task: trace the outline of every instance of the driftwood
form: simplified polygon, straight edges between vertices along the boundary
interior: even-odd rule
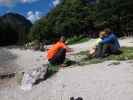
[[[3,79],[15,77],[15,74],[19,71],[21,70],[19,68],[18,65],[14,64],[2,64],[4,65],[0,64],[0,79]]]

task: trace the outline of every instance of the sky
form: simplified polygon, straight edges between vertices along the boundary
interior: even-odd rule
[[[50,10],[51,9],[60,3],[60,0],[0,0],[0,16],[4,14],[9,12],[13,12],[18,13],[24,16],[28,19],[32,21],[33,22],[34,22],[39,19],[43,16],[45,16]]]

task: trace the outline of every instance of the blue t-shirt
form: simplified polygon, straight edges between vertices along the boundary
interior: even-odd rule
[[[112,51],[115,51],[120,49],[120,45],[116,36],[114,32],[111,32],[109,35],[103,38],[101,43],[104,44],[110,44],[112,47]]]

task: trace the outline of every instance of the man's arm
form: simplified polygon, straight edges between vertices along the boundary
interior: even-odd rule
[[[106,44],[107,44],[112,42],[114,38],[114,35],[112,34],[110,35],[104,39],[103,39],[101,43]]]
[[[70,49],[67,45],[66,47],[66,51],[68,52],[72,52],[73,51],[71,47]]]
[[[65,44],[63,42],[60,46],[60,48],[65,48],[66,50],[66,52],[70,52],[74,51]]]

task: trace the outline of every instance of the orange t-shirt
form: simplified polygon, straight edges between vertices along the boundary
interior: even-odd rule
[[[52,46],[48,51],[48,52],[47,56],[48,60],[53,58],[56,53],[58,53],[58,51],[62,48],[66,48],[66,45],[62,42],[58,42]]]

